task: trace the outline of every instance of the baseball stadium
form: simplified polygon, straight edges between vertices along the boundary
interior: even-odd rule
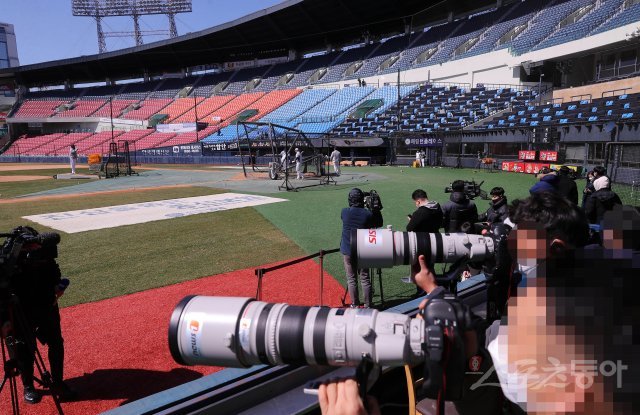
[[[531,402],[519,412],[470,412],[453,405],[458,380],[453,337],[466,315],[459,310],[451,327],[440,314],[430,320],[424,300],[437,304],[415,277],[419,254],[429,256],[438,283],[476,319],[498,323],[515,283],[498,277],[500,243],[506,245],[508,231],[492,226],[510,219],[538,193],[560,196],[589,223],[590,237],[606,247],[607,211],[637,212],[640,201],[640,0],[402,0],[285,0],[237,18],[184,34],[177,33],[175,19],[195,12],[191,0],[71,0],[66,13],[97,24],[98,44],[95,54],[19,65],[15,44],[22,34],[9,23],[0,23],[0,228],[4,240],[0,257],[0,309],[4,383],[0,387],[0,407],[4,414],[132,414],[507,413],[636,413],[630,405],[609,412],[541,409]],[[336,379],[355,377],[363,400],[374,373],[378,412],[365,404],[361,412],[328,412],[319,395]],[[115,16],[133,16],[135,46],[110,51],[103,25]],[[146,44],[138,22],[147,15],[169,16],[168,36]],[[434,346],[427,328],[418,341],[408,334],[418,312],[454,349]],[[428,231],[411,227],[423,207],[435,206],[444,219]],[[464,210],[447,210],[457,194],[477,210],[473,220],[463,219]],[[352,208],[381,221],[348,228]],[[36,304],[50,277],[42,264],[53,264],[52,291],[46,306]],[[634,215],[618,229],[638,233],[638,220]],[[472,372],[476,356],[461,363],[460,378]],[[518,199],[500,221],[490,214]],[[565,195],[561,182],[570,184],[576,196]],[[46,307],[55,317],[39,317]]]

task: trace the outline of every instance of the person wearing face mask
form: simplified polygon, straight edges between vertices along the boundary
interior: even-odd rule
[[[519,285],[508,301],[505,315],[484,331],[476,329],[478,350],[486,350],[491,363],[485,377],[469,386],[469,392],[462,402],[455,402],[456,413],[601,414],[638,414],[637,398],[640,358],[637,352],[637,334],[634,329],[634,318],[640,311],[637,301],[637,293],[633,289],[640,267],[631,255],[612,257],[618,251],[626,252],[625,244],[631,244],[631,250],[638,246],[632,237],[640,228],[616,236],[615,231],[608,237],[606,247],[596,250],[582,248],[588,239],[588,224],[583,212],[565,198],[554,193],[542,192],[519,202],[511,215],[516,227],[509,236],[510,249],[524,275]],[[428,293],[437,289],[434,275],[422,258],[420,271],[413,278]],[[503,409],[487,408],[494,401],[489,391],[502,392],[506,398]],[[637,216],[620,213],[624,227],[639,227]],[[484,391],[487,395],[480,399],[479,391]],[[474,342],[467,342],[471,350]]]

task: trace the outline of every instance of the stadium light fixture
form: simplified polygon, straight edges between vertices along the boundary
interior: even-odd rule
[[[106,52],[106,46],[105,37],[125,37],[133,34],[138,46],[142,44],[142,35],[146,33],[155,35],[162,34],[167,34],[172,38],[177,36],[177,28],[175,22],[175,14],[188,12],[192,12],[192,0],[72,0],[72,16],[85,16],[95,18],[98,37],[98,46],[100,54]],[[132,16],[134,24],[134,32],[104,32],[102,29],[102,19],[106,17],[114,17],[117,16]],[[155,14],[164,14],[168,16],[169,22],[169,31],[140,31],[139,22],[139,17],[143,15],[152,15]]]

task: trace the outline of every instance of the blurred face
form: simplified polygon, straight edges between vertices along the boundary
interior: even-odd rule
[[[493,203],[495,203],[499,202],[502,198],[502,196],[498,195],[491,195],[491,199]]]
[[[508,239],[508,246],[511,254],[518,264],[528,264],[541,260],[546,259],[547,251],[546,230],[536,223],[528,222],[518,223],[518,228],[510,233]]]

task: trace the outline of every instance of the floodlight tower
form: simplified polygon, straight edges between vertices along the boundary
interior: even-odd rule
[[[138,46],[143,44],[143,35],[167,35],[172,38],[178,36],[175,20],[176,13],[192,12],[192,0],[72,0],[72,15],[77,16],[85,16],[92,17],[96,22],[98,38],[98,48],[100,53],[106,52],[106,37],[133,37]],[[104,32],[102,28],[102,18],[114,16],[132,16],[134,28],[133,32]],[[139,20],[141,15],[166,14],[169,20],[169,30],[157,30],[141,31]]]

